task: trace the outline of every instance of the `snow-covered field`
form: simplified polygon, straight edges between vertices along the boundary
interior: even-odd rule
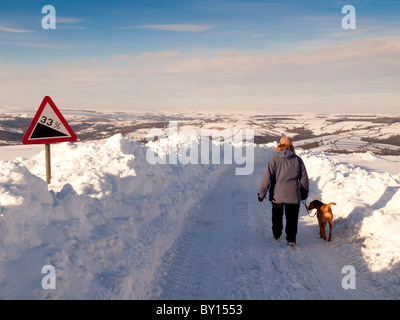
[[[45,183],[44,146],[6,146],[0,148],[0,299],[400,299],[400,157],[383,157],[369,153],[341,155],[309,150],[296,150],[304,161],[311,180],[311,193],[308,201],[315,199],[338,204],[332,207],[334,215],[333,240],[329,243],[319,238],[316,218],[309,217],[302,206],[297,247],[289,249],[283,239],[274,241],[271,231],[271,206],[268,202],[259,203],[256,196],[259,183],[267,162],[276,148],[274,143],[254,146],[254,171],[248,175],[235,175],[236,164],[150,164],[146,158],[147,146],[118,134],[103,140],[52,145],[52,180],[50,186]],[[52,265],[56,273],[56,289],[42,289],[42,266]],[[353,266],[356,272],[356,289],[345,289],[342,285],[344,266]],[[157,140],[152,147],[161,146],[166,140]]]
[[[268,143],[278,140],[283,134],[293,138],[297,146],[301,146],[306,149],[324,152],[346,153],[359,152],[372,152],[378,155],[400,155],[400,115],[375,114],[355,115],[306,113],[302,114],[257,114],[251,111],[243,112],[149,112],[116,112],[84,111],[63,109],[63,113],[67,118],[69,123],[77,135],[79,141],[85,141],[103,139],[119,133],[129,136],[134,141],[145,141],[150,128],[158,128],[165,129],[171,121],[177,121],[180,130],[196,128],[198,130],[208,129],[221,130],[250,129],[254,130],[255,143]],[[0,106],[0,145],[20,144],[24,133],[35,113],[35,110],[9,110]]]

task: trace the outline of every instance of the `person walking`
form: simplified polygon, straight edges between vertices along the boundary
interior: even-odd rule
[[[285,213],[286,219],[286,225],[285,229],[286,237],[289,246],[295,246],[298,226],[298,218],[301,200],[307,199],[309,191],[309,180],[306,168],[301,158],[295,154],[295,149],[289,137],[283,136],[280,141],[275,153],[268,162],[266,169],[261,180],[258,192],[258,199],[261,203],[269,192],[269,199],[272,203],[272,231],[275,239],[279,239],[282,234],[283,228],[283,213]]]

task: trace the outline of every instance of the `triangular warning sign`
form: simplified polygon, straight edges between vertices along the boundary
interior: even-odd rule
[[[61,142],[70,141],[75,141],[77,138],[75,134],[49,96],[46,96],[43,100],[26,133],[22,141],[23,144],[40,144]]]

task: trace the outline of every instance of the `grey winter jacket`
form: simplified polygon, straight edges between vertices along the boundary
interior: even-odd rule
[[[275,203],[287,203],[291,204],[298,203],[307,198],[309,190],[309,181],[306,169],[302,159],[295,154],[289,146],[276,152],[269,161],[261,181],[258,193],[258,198],[264,198],[269,190],[269,200]],[[300,194],[300,184],[303,188],[304,195],[303,200]]]

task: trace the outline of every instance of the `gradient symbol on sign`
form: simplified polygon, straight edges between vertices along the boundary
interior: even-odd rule
[[[46,96],[43,100],[37,112],[22,141],[25,144],[40,144],[70,141],[75,141],[77,138],[75,134],[50,97]]]

